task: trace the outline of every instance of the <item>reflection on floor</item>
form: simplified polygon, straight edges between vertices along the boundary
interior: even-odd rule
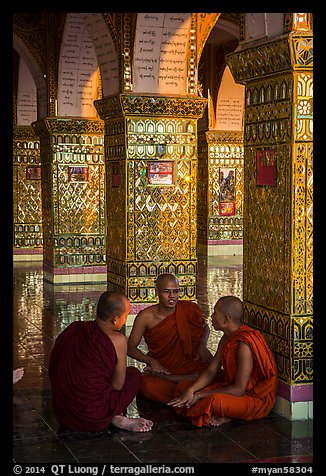
[[[25,366],[24,378],[14,386],[13,423],[13,463],[111,463],[115,464],[138,463],[169,463],[184,464],[207,463],[298,463],[313,463],[313,444],[312,421],[299,421],[291,422],[273,413],[266,418],[251,422],[234,421],[217,428],[197,429],[163,405],[140,398],[134,400],[128,410],[130,416],[142,416],[154,420],[154,430],[145,434],[135,434],[113,428],[101,433],[60,432],[51,407],[51,394],[47,371],[49,357],[55,337],[73,320],[88,320],[94,318],[98,297],[106,289],[105,285],[67,286],[63,289],[43,283],[42,263],[14,263],[14,361],[14,367]],[[222,295],[234,294],[242,298],[242,257],[218,257],[199,260],[198,283],[198,302],[202,306],[205,316],[209,318],[216,300]],[[212,329],[208,345],[214,353],[220,336]],[[128,364],[140,366],[130,358]],[[126,336],[130,331],[129,324],[126,328]]]

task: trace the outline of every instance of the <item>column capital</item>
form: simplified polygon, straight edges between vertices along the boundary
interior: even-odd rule
[[[104,130],[104,122],[100,119],[87,119],[75,117],[59,117],[47,117],[40,120],[33,122],[32,125],[36,132],[40,136],[52,133],[75,134],[103,134]]]
[[[132,115],[143,116],[159,116],[186,117],[198,119],[202,117],[207,103],[207,99],[202,97],[176,96],[144,95],[134,94],[121,94],[104,98],[94,102],[96,108],[101,118],[105,120],[121,115],[124,116]]]
[[[244,132],[242,131],[227,131],[215,130],[211,130],[205,132],[207,143],[226,143],[224,142],[233,143],[239,143],[243,144],[244,138]]]
[[[14,126],[13,129],[13,140],[20,140],[18,141],[25,140],[38,140],[38,137],[35,131],[31,126],[27,125],[25,126]]]
[[[293,71],[312,70],[313,64],[313,38],[312,34],[301,34],[291,32],[273,41],[266,43],[252,44],[244,49],[239,50],[231,54],[227,55],[227,63],[236,82],[241,84],[245,84],[251,81],[277,74],[289,72]]]

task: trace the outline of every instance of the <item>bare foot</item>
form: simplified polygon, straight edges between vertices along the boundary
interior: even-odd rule
[[[134,432],[146,432],[151,430],[153,425],[153,421],[142,418],[129,418],[122,415],[115,415],[111,421],[112,425],[118,428]]]
[[[16,368],[18,369],[13,370],[13,384],[17,383],[23,376],[24,374],[24,368],[22,367],[20,368]]]
[[[223,417],[216,417],[212,416],[210,419],[210,425],[215,427],[231,421],[232,420],[231,418]]]

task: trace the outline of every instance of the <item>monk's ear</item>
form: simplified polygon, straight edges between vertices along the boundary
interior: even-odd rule
[[[120,318],[119,316],[114,316],[113,320],[113,324],[115,325],[119,324]]]
[[[228,314],[225,314],[224,319],[225,324],[229,324],[230,323],[232,319],[231,318]]]

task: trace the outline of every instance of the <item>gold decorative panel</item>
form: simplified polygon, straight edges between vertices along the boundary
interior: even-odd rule
[[[208,201],[207,197],[208,183],[208,146],[204,130],[198,133],[198,162],[197,185],[197,242],[201,244],[203,243],[206,244],[208,237],[208,228],[207,224],[208,220]]]
[[[34,131],[31,127],[16,126],[13,130],[13,213],[14,235],[14,249],[29,249],[42,248],[43,243],[41,182],[39,174],[41,169],[40,148],[39,140]]]
[[[304,317],[289,319],[288,315],[280,313],[276,311],[266,309],[245,301],[245,321],[251,325],[261,330],[270,346],[274,352],[278,366],[280,380],[290,384],[297,383],[312,383],[313,338],[313,325],[311,317]]]
[[[197,15],[197,64],[198,64],[204,47],[207,40],[212,30],[221,14],[222,13],[196,13],[192,15]]]
[[[48,118],[33,125],[40,132],[42,163],[43,220],[44,226],[44,262],[53,267],[86,266],[97,266],[106,264],[105,257],[106,249],[105,195],[105,169],[103,153],[103,122],[77,119],[62,119]]]

